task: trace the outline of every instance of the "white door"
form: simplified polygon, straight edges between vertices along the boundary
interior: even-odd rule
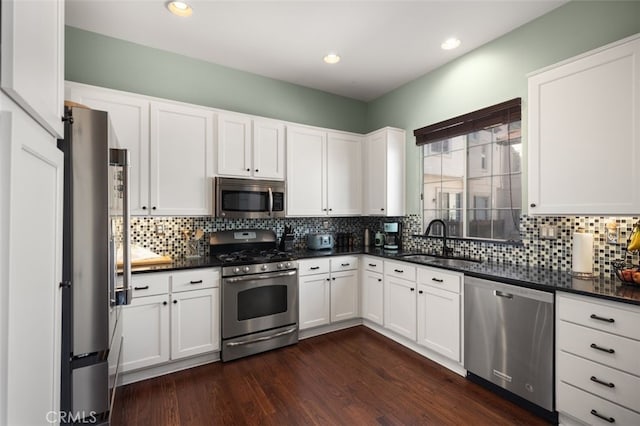
[[[287,216],[321,216],[327,214],[326,202],[325,198],[326,190],[326,133],[312,129],[302,127],[288,126],[287,132]]]
[[[130,305],[125,306],[122,313],[123,319],[123,332],[124,340],[122,358],[122,371],[129,371],[166,362],[170,359],[169,332],[170,307],[168,294],[134,298]]]
[[[299,278],[299,326],[300,330],[328,324],[330,323],[330,278],[328,274],[320,274],[316,275],[304,276]]]
[[[358,317],[358,270],[348,270],[350,271],[335,272],[331,274],[331,286],[330,290],[331,308],[331,322],[335,322]]]
[[[220,349],[220,300],[219,295],[220,289],[218,287],[205,289],[172,293],[171,298],[171,359],[176,359],[213,351]]]
[[[418,343],[439,353],[457,362],[461,361],[460,338],[461,310],[459,294],[420,284],[418,288],[417,313],[417,335]]]
[[[252,175],[252,156],[251,147],[252,135],[251,118],[247,116],[236,114],[220,113],[218,116],[218,174],[222,175],[240,177],[247,177]]]
[[[3,0],[0,6],[0,23],[2,46],[0,53],[0,87],[19,105],[25,110],[51,134],[62,139],[64,130],[62,122],[64,99],[63,83],[64,79],[64,0],[37,1]]]
[[[387,138],[385,132],[381,131],[370,135],[365,142],[365,146],[364,151],[366,156],[365,197],[365,213],[369,215],[386,215],[386,172],[387,174],[386,165]]]
[[[283,123],[276,121],[257,118],[253,120],[253,176],[259,178],[279,180],[283,180],[285,176],[285,128]]]
[[[146,215],[150,213],[149,191],[149,101],[141,97],[128,96],[119,92],[69,83],[67,83],[67,95],[69,99],[91,108],[108,112],[111,123],[109,131],[113,133],[120,147],[128,150],[131,164],[130,175],[130,195],[131,215]]]
[[[151,102],[150,167],[151,215],[211,215],[211,208],[213,168],[213,114],[210,110],[179,105]]]
[[[329,133],[327,141],[327,204],[329,215],[340,215],[353,216],[362,214],[362,137],[355,135],[349,135],[337,133]]]
[[[4,94],[0,94],[3,109],[0,113],[0,212],[0,282],[0,361],[0,424],[47,424],[47,412],[57,413],[60,407],[61,291],[59,286],[62,276],[63,156],[56,146],[56,139],[11,102]]]
[[[415,289],[416,283],[409,281],[388,276],[386,276],[384,286],[385,293],[384,306],[384,315],[385,327],[403,336],[415,341],[416,339],[416,293]]]
[[[379,325],[383,325],[384,303],[383,304],[384,294],[383,275],[380,273],[365,271],[363,279],[363,290],[362,301],[363,299],[362,317]]]

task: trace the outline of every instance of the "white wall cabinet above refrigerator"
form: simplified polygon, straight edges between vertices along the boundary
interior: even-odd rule
[[[52,135],[58,138],[64,138],[62,118],[63,114],[64,48],[64,0],[35,1],[3,0],[0,7],[0,23],[2,46],[0,54],[0,87],[23,109]]]
[[[299,126],[287,126],[287,216],[356,216],[362,214],[362,180],[361,167],[362,139],[360,135],[327,131]]]
[[[367,135],[363,145],[364,167],[364,214],[379,216],[403,216],[405,212],[405,181],[406,177],[405,166],[405,131],[387,127],[371,133]]]
[[[223,176],[238,177],[250,177],[261,179],[283,180],[285,173],[285,128],[284,123],[274,120],[255,118],[241,114],[221,113],[218,116],[218,174]]]
[[[636,35],[529,75],[528,173],[529,214],[612,214],[619,215],[640,213],[640,99],[640,35]]]

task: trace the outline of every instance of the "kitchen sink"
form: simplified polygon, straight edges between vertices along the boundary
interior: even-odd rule
[[[481,263],[482,261],[465,258],[447,258],[434,255],[420,254],[408,254],[397,256],[401,259],[421,263],[428,265],[450,267],[456,268],[459,267],[467,267]]]
[[[406,255],[402,255],[398,256],[403,260],[406,260],[423,263],[429,263],[431,262],[440,259],[436,256],[423,254],[408,254]]]

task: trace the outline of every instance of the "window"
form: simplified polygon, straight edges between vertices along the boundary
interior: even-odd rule
[[[419,145],[423,145],[423,214],[424,228],[432,219],[443,219],[447,224],[448,235],[457,237],[505,240],[519,240],[519,220],[521,211],[522,185],[522,153],[520,99],[510,101],[413,131]]]

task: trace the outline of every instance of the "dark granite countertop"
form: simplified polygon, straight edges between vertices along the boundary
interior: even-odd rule
[[[364,254],[411,263],[423,266],[431,266],[463,273],[467,275],[490,280],[498,280],[506,283],[550,292],[561,291],[585,295],[614,301],[640,305],[640,285],[622,283],[613,275],[601,275],[592,279],[579,279],[572,276],[567,272],[541,268],[529,265],[519,265],[487,262],[477,263],[472,263],[458,267],[448,267],[411,261],[403,257],[407,252],[397,251],[389,252],[376,247],[366,248],[319,250],[300,250],[292,252],[292,257],[297,259]],[[179,259],[170,264],[148,266],[133,268],[133,273],[157,272],[208,267],[221,267],[223,263],[212,257],[203,257],[192,259]]]

